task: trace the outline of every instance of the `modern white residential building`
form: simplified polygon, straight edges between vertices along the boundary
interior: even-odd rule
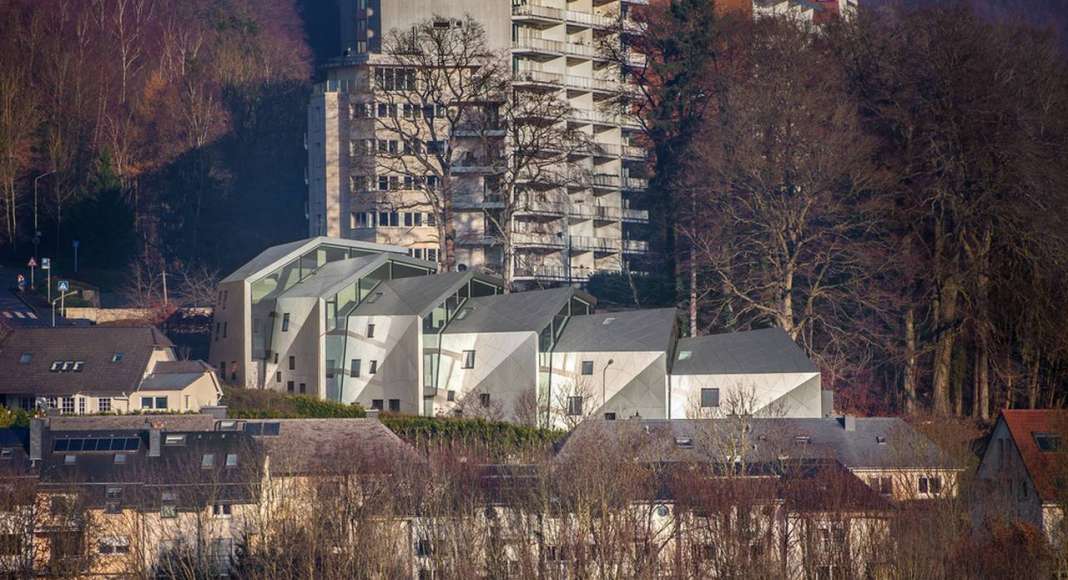
[[[608,104],[624,90],[627,66],[645,64],[636,56],[624,67],[603,56],[601,43],[622,31],[632,0],[517,0],[511,3],[495,2],[412,0],[341,0],[342,55],[324,67],[308,106],[308,233],[403,246],[415,257],[434,261],[439,258],[439,230],[419,184],[435,176],[412,175],[410,167],[419,164],[397,153],[409,145],[382,120],[424,114],[409,104],[397,105],[386,94],[397,90],[399,73],[407,90],[415,81],[384,53],[383,40],[393,30],[403,31],[433,17],[447,24],[471,16],[484,27],[489,51],[511,54],[514,89],[552,93],[573,110],[564,123],[585,135],[589,145],[571,155],[555,173],[582,176],[562,183],[532,183],[512,221],[514,251],[509,264],[486,216],[502,207],[493,159],[487,160],[487,131],[426,137],[428,145],[463,151],[452,171],[453,221],[456,233],[455,264],[496,273],[510,272],[516,284],[581,283],[596,271],[620,272],[630,259],[649,252],[639,228],[649,222],[648,210],[638,208],[647,180],[644,172],[646,153],[639,145],[637,121],[611,112]],[[401,172],[384,167],[382,157],[390,157],[406,167]],[[432,112],[442,104],[426,103]]]
[[[816,367],[782,330],[773,329],[680,339],[676,311],[671,308],[595,313],[595,298],[573,287],[505,293],[501,280],[472,271],[435,273],[435,265],[401,254],[399,248],[320,237],[269,248],[221,283],[210,356],[231,384],[312,396],[391,412],[429,416],[458,413],[571,426],[589,417],[664,419],[719,416],[741,412],[770,417],[819,418],[830,412]]]

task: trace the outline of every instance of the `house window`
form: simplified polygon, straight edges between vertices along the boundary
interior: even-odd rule
[[[389,412],[400,413],[400,399],[391,399],[388,401],[389,405]]]
[[[110,538],[105,538],[99,543],[98,548],[99,553],[103,555],[122,554],[128,554],[130,549],[129,540],[125,537],[108,537]]]
[[[282,374],[280,371],[276,371],[276,383],[281,383],[282,381]]]
[[[289,330],[290,320],[290,313],[283,313],[282,328],[281,327],[282,332],[286,332]]]
[[[612,421],[616,420],[616,413],[612,412],[606,412],[604,415],[605,420]]]
[[[78,410],[79,414],[85,414],[87,411],[87,397],[78,397]]]
[[[238,455],[234,453],[229,453],[226,455],[225,466],[231,468],[238,466]]]
[[[98,398],[98,411],[102,413],[110,412],[112,409],[112,400],[109,398]]]
[[[294,393],[295,389],[295,385],[294,381],[287,381],[287,392],[292,393]]]
[[[463,350],[463,361],[462,368],[467,369],[473,369],[475,364],[475,350]]]
[[[212,507],[212,516],[215,518],[227,518],[231,517],[232,513],[232,508],[231,504],[214,504]]]
[[[22,365],[29,364],[32,360],[32,353],[27,352],[21,354],[19,360],[19,364],[24,364]]]
[[[479,398],[481,407],[486,408],[490,407],[490,393],[480,393]]]
[[[1034,439],[1041,452],[1056,452],[1060,450],[1062,446],[1062,439],[1060,435],[1053,433],[1034,433]]]
[[[351,359],[350,364],[350,377],[360,377],[361,369],[361,359]]]
[[[171,519],[177,517],[177,506],[170,504],[161,505],[160,514],[161,518]]]
[[[367,327],[367,338],[374,338],[375,325],[373,324],[368,324]]]
[[[299,383],[299,393],[301,394],[305,394],[306,392],[306,383]]]
[[[455,390],[448,390],[446,394],[447,396],[447,401],[451,402],[455,401],[455,397],[456,393]]]
[[[377,360],[373,360],[369,361],[369,374],[373,375],[377,373]]]
[[[717,388],[701,388],[701,408],[715,408],[720,406],[720,390]]]
[[[921,476],[919,479],[919,492],[923,494],[937,494],[941,493],[942,487],[942,481],[940,476]]]
[[[381,399],[373,399],[372,402],[372,409],[381,411],[383,408],[383,400]]]
[[[581,416],[583,413],[583,396],[569,396],[567,403],[567,415],[572,416]]]
[[[110,486],[106,488],[106,499],[110,501],[121,501],[122,497],[122,487],[112,487]]]
[[[222,336],[223,338],[227,338],[228,332],[228,322],[223,322],[222,332]]]
[[[209,469],[214,467],[215,463],[215,455],[210,453],[202,455],[202,469]]]
[[[416,555],[420,557],[429,557],[432,553],[432,548],[430,540],[426,539],[420,539],[416,541],[415,551]]]
[[[111,362],[115,363],[119,363],[123,360],[124,354],[123,352],[115,352],[111,360]]]
[[[160,410],[164,410],[169,408],[168,397],[164,396],[165,397],[155,397],[155,409]]]
[[[326,366],[325,373],[326,378],[334,378],[335,372],[336,361],[332,359],[328,359],[326,362]]]
[[[295,356],[289,356],[288,361],[288,366],[289,370],[295,370]]]
[[[593,361],[582,361],[581,366],[581,374],[587,376],[593,374]]]
[[[62,414],[74,414],[75,408],[75,401],[74,397],[64,397],[62,403]]]
[[[893,489],[892,482],[892,478],[888,476],[875,476],[870,478],[869,479],[869,486],[875,491],[885,496],[889,496],[892,495]]]

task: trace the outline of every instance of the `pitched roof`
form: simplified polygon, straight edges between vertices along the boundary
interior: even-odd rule
[[[55,416],[47,418],[47,427],[52,431],[125,430],[149,429],[154,426],[169,431],[209,431],[215,428],[217,418],[207,414],[162,414],[158,415],[144,414],[132,415],[59,416]]]
[[[555,352],[669,351],[676,327],[676,310],[672,308],[663,308],[595,314],[574,317],[569,320],[554,348]]]
[[[155,350],[173,348],[174,344],[155,327],[87,326],[88,327],[18,328],[0,346],[0,376],[5,377],[0,383],[0,393],[21,394],[31,393],[43,396],[68,396],[80,393],[128,393],[136,390],[147,370],[150,357]],[[54,372],[50,369],[55,361],[83,362],[75,372],[73,364],[68,371]],[[122,353],[121,360],[113,361],[116,353]]]
[[[296,475],[314,473],[381,472],[424,461],[418,453],[384,425],[375,419],[269,419],[246,421],[246,425],[258,423],[277,423],[279,427],[277,436],[257,436],[269,458],[271,473],[277,475]]]
[[[139,387],[140,390],[162,391],[165,390],[181,391],[188,387],[205,376],[205,372],[184,373],[174,373],[152,374],[144,378]]]
[[[576,294],[574,289],[565,287],[545,290],[537,290],[471,298],[466,302],[460,312],[445,329],[445,334],[454,333],[540,331],[552,321],[553,317],[561,311]],[[589,303],[593,300],[584,297]]]
[[[279,298],[290,297],[309,297],[320,298],[335,293],[347,283],[351,285],[353,277],[358,277],[366,270],[377,267],[386,262],[387,258],[381,254],[376,254],[346,259],[328,263],[321,267],[312,274],[307,276],[294,286],[280,294]]]
[[[578,450],[589,441],[601,442],[606,438],[631,438],[641,443],[642,453],[649,461],[688,462],[702,463],[721,460],[726,445],[737,446],[742,439],[748,444],[748,462],[772,462],[782,458],[836,460],[851,469],[911,469],[934,468],[958,469],[961,465],[901,418],[856,418],[853,431],[846,430],[844,418],[787,419],[783,418],[733,418],[692,420],[586,421],[571,433],[561,449],[561,454],[567,454],[574,438]]]
[[[1046,502],[1063,500],[1068,490],[1068,410],[1003,410],[1001,416],[1007,427],[1023,460],[1024,464],[1041,499]],[[1059,448],[1046,451],[1039,447],[1036,435],[1060,436]]]
[[[671,372],[678,375],[819,372],[818,368],[780,327],[756,330],[680,339]]]
[[[406,250],[400,247],[324,236],[318,236],[281,244],[267,248],[223,279],[221,283],[238,281],[253,278],[267,270],[271,270],[288,262],[313,249],[322,245],[360,249],[376,252],[386,252],[398,254],[405,254]]]
[[[452,294],[456,292],[473,278],[499,285],[500,281],[469,271],[464,272],[449,272],[432,275],[393,279],[382,282],[351,314],[360,316],[379,315],[424,315]]]
[[[177,374],[211,372],[215,369],[202,360],[178,360],[176,361],[160,361],[156,363],[151,372],[156,375],[161,374],[169,374],[173,373]]]

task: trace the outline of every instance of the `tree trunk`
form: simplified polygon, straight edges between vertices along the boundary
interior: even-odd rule
[[[989,400],[990,396],[989,389],[989,355],[986,349],[981,343],[976,346],[972,413],[973,417],[978,418],[985,421],[989,419]]]
[[[915,328],[915,317],[914,308],[910,308],[906,311],[905,324],[905,341],[906,345],[904,380],[904,409],[907,414],[915,413],[917,398],[917,344]]]
[[[950,279],[944,282],[936,305],[940,327],[935,349],[934,372],[932,384],[932,399],[933,411],[940,415],[947,415],[951,412],[950,405],[950,381],[953,364],[953,353],[957,334],[956,323],[956,318],[959,289],[955,280]]]
[[[1028,371],[1027,375],[1028,387],[1028,408],[1033,409],[1037,408],[1039,401],[1039,389],[1040,385],[1039,378],[1039,363],[1041,359],[1039,351],[1030,351],[1029,349],[1025,355],[1025,361]]]
[[[698,318],[697,295],[697,277],[694,253],[691,248],[689,263],[689,318],[690,336],[694,337],[698,336]]]

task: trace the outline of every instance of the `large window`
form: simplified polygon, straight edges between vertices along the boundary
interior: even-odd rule
[[[718,408],[720,405],[720,389],[716,388],[701,388],[701,408]]]
[[[921,476],[919,479],[919,492],[923,494],[939,494],[942,490],[942,479],[938,476]]]

